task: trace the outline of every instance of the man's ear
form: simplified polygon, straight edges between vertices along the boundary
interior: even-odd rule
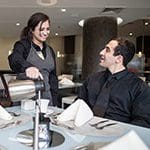
[[[121,55],[117,55],[116,58],[116,62],[119,63],[123,63],[123,56]]]

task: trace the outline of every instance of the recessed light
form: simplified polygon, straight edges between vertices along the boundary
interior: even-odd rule
[[[130,31],[129,36],[133,36],[133,33],[131,32]]]
[[[48,6],[55,5],[57,2],[57,0],[36,0],[38,4],[44,6]]]
[[[117,17],[117,23],[118,25],[122,23],[123,21],[124,20],[120,17]]]
[[[146,26],[150,23],[147,22],[145,22],[145,26]]]
[[[78,22],[79,26],[83,27],[84,25],[84,21],[86,20],[83,19]]]
[[[17,21],[16,26],[20,26],[20,23],[18,22]]]
[[[58,36],[58,33],[56,31],[55,35]]]
[[[62,12],[66,12],[66,9],[64,8],[61,9]]]

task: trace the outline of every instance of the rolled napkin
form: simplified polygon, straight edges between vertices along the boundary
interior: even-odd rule
[[[74,82],[69,79],[65,78],[63,78],[63,79],[59,81],[59,85],[60,84],[73,85],[74,85]]]
[[[61,122],[69,121],[73,120],[75,126],[79,127],[86,123],[87,122],[91,119],[93,118],[93,113],[89,107],[82,99],[79,99],[72,104],[57,117],[57,120]]]
[[[0,107],[0,118],[6,120],[11,120],[13,118],[10,113],[8,113],[1,105]]]

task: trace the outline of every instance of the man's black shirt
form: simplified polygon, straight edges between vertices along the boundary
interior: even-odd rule
[[[143,126],[148,127],[150,127],[150,96],[150,87],[137,76],[133,73],[130,72],[126,69],[122,71],[114,74],[111,74],[108,70],[96,73],[88,77],[86,81],[84,82],[82,87],[80,89],[78,97],[85,100],[92,110],[97,103],[97,101],[102,101],[103,97],[99,96],[103,90],[102,89],[102,88],[107,81],[107,86],[111,90],[108,90],[109,100],[105,113],[103,117],[111,119],[125,122]],[[108,82],[108,77],[109,79],[111,75],[113,78],[113,82]]]

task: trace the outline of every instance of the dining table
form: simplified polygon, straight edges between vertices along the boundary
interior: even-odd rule
[[[50,130],[58,134],[54,139],[53,138],[55,145],[51,145],[47,150],[76,150],[81,146],[87,145],[91,143],[95,143],[108,144],[112,142],[131,131],[134,130],[141,139],[147,146],[149,149],[150,147],[150,129],[148,128],[138,126],[121,122],[110,120],[109,119],[110,123],[114,123],[114,125],[106,127],[103,129],[95,129],[97,128],[91,126],[91,124],[103,120],[105,125],[105,118],[95,117],[94,118],[81,127],[76,127],[75,129],[67,128],[67,126],[57,124],[57,125],[50,123]],[[19,141],[18,135],[23,132],[33,130],[34,126],[33,119],[35,115],[35,110],[24,110],[19,106],[12,106],[14,107],[10,107],[6,108],[7,111],[11,113],[18,114],[13,117],[14,120],[10,120],[8,121],[0,119],[0,150],[29,150],[33,149],[33,146],[27,144]],[[60,113],[64,110],[57,107],[48,107],[48,114],[46,115],[58,114],[56,113]],[[5,122],[9,122],[8,126],[3,126],[1,125]],[[107,125],[107,120],[106,123]]]

